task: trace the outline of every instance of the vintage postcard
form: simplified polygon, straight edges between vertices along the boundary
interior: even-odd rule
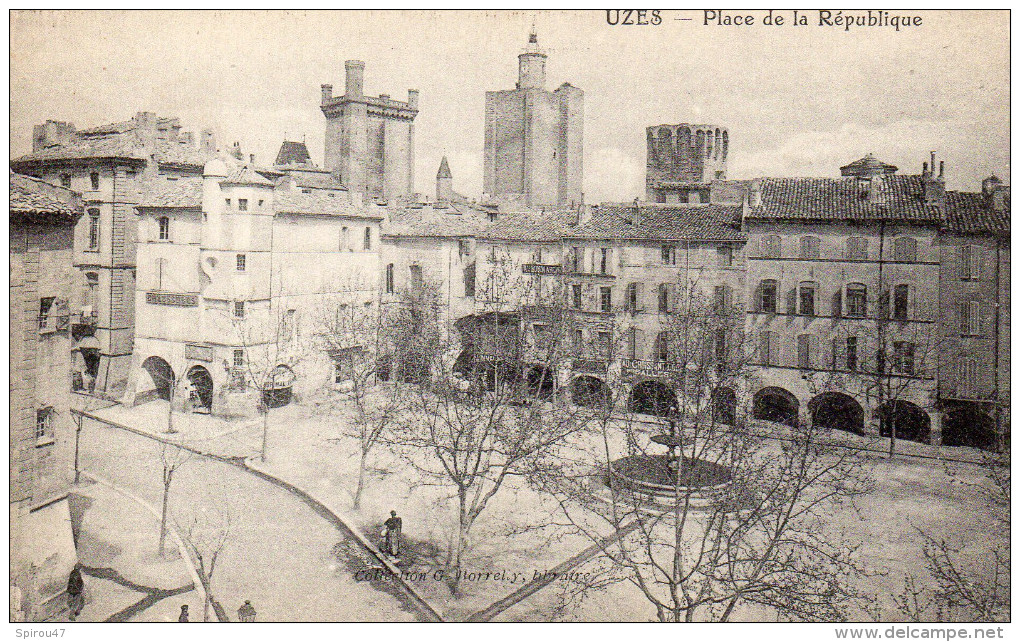
[[[794,638],[1004,637],[1010,618],[1010,16],[1008,11],[599,9],[587,11],[14,11],[10,12],[10,620],[23,638],[74,629],[72,622],[816,622],[827,629],[783,628]]]

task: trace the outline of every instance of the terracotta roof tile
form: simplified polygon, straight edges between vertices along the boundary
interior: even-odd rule
[[[161,177],[142,182],[138,186],[138,207],[167,208],[202,208],[203,187],[201,178],[179,178],[175,180],[170,180]]]
[[[315,215],[357,218],[373,220],[381,220],[385,218],[380,214],[372,213],[368,208],[355,206],[344,194],[333,197],[325,193],[306,194],[289,190],[276,190],[274,196],[275,202],[274,209],[279,214]]]
[[[36,216],[43,215],[61,218],[67,220],[72,220],[82,213],[82,203],[79,195],[71,190],[51,185],[39,179],[23,175],[10,171],[10,202],[9,209],[12,216],[27,215]]]
[[[990,198],[981,193],[957,192],[946,192],[946,206],[945,229],[951,232],[963,234],[1004,234],[1008,236],[1010,232],[1010,197],[1008,189],[1003,196],[1003,206],[1001,211],[991,207]]]
[[[569,238],[648,240],[724,240],[743,241],[747,238],[740,228],[741,207],[730,205],[703,205],[671,206],[642,205],[638,208],[623,204],[593,206],[591,220],[571,229],[565,236]]]
[[[924,204],[921,177],[916,175],[890,175],[882,178],[877,198],[873,200],[861,199],[857,178],[767,178],[761,180],[761,204],[752,209],[749,218],[815,221],[902,221],[939,224],[941,220],[939,207]]]

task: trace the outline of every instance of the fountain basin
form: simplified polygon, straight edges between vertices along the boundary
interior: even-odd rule
[[[624,457],[613,461],[609,468],[613,479],[629,490],[639,493],[662,497],[673,497],[689,495],[697,499],[710,499],[718,492],[723,490],[731,483],[731,475],[728,468],[717,463],[684,457],[680,469],[680,477],[678,481],[676,469],[670,465],[670,458],[666,455],[652,455],[639,454]]]

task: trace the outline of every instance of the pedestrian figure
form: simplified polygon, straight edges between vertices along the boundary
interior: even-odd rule
[[[402,519],[392,509],[390,513],[391,517],[385,521],[385,544],[386,552],[395,557],[399,557],[399,540],[402,529]]]
[[[180,614],[178,618],[178,622],[189,622],[189,608],[187,604],[181,605],[181,610]]]
[[[67,585],[69,616],[70,621],[75,621],[82,609],[84,604],[84,599],[83,595],[84,583],[80,567],[80,563],[76,563],[70,574]]]
[[[251,604],[250,600],[245,600],[244,604],[238,609],[238,617],[241,622],[254,622],[256,617],[256,612],[254,608]]]

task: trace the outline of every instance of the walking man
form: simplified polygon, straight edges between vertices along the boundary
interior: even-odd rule
[[[385,544],[386,552],[395,557],[399,557],[399,540],[402,529],[402,519],[392,509],[390,513],[391,517],[385,521]]]
[[[238,617],[241,622],[255,622],[256,612],[254,608],[251,604],[250,600],[245,600],[244,604],[238,609]]]
[[[69,616],[70,621],[75,621],[82,609],[84,604],[84,598],[83,594],[84,584],[83,578],[80,569],[80,563],[76,563],[70,574],[67,585]]]
[[[177,622],[182,622],[186,623],[189,622],[189,608],[187,604],[181,605],[181,611]]]

